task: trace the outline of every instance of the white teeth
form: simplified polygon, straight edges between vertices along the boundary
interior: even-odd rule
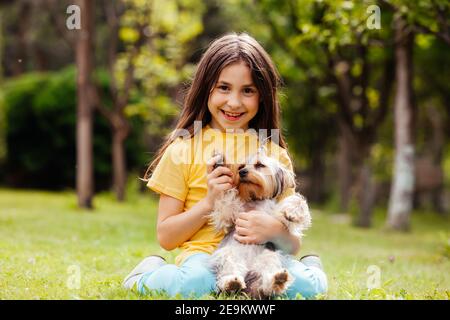
[[[226,115],[234,117],[237,117],[241,115],[243,113],[231,113],[223,111]]]

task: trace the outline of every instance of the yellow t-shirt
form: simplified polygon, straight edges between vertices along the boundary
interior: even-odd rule
[[[224,152],[227,163],[244,163],[248,156],[255,154],[259,146],[258,136],[255,132],[236,133],[222,132],[207,125],[191,138],[186,139],[181,137],[177,138],[166,150],[148,182],[147,187],[158,193],[162,193],[180,200],[184,202],[184,211],[188,210],[193,207],[196,203],[207,195],[206,162],[211,158],[214,151]],[[195,253],[212,253],[223,238],[223,233],[216,232],[211,224],[207,223],[189,239],[179,246],[181,253],[175,258],[175,262],[178,266],[189,256]],[[267,155],[278,160],[287,168],[292,171],[292,164],[286,150],[272,142],[266,146]],[[292,188],[281,195],[280,199],[292,194],[296,191]]]

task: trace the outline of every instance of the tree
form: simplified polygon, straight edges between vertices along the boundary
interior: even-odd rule
[[[81,17],[81,29],[77,31],[76,52],[76,63],[78,72],[77,77],[77,95],[78,99],[77,108],[77,129],[76,133],[77,139],[77,164],[76,185],[78,200],[78,205],[82,208],[86,208],[91,209],[93,206],[92,202],[94,189],[93,168],[92,132],[93,114],[93,93],[94,87],[92,82],[93,64],[94,11],[94,1],[90,0],[78,0],[76,4],[80,7]]]
[[[412,31],[408,30],[408,26],[405,21],[401,16],[397,16],[394,21],[396,49],[395,47],[396,61],[396,91],[394,107],[395,119],[395,157],[393,181],[391,188],[391,195],[389,204],[387,225],[392,229],[407,230],[409,227],[409,218],[413,203],[414,179],[414,159],[415,148],[413,136],[414,120],[414,108],[412,98],[413,91],[412,86],[412,51],[414,40],[414,35]]]
[[[450,44],[450,33],[448,17],[450,5],[447,1],[420,1],[413,6],[408,2],[403,0],[391,1],[393,2],[384,1],[395,13],[394,25],[395,33],[396,73],[395,120],[395,159],[393,179],[391,190],[387,221],[388,228],[399,230],[409,230],[410,216],[413,206],[413,197],[415,178],[414,169],[415,153],[414,124],[416,113],[413,103],[413,88],[412,84],[413,72],[412,56],[415,32],[421,32],[432,34]]]
[[[415,90],[415,98],[418,106],[424,106],[418,109],[417,122],[416,155],[416,176],[414,208],[426,205],[426,199],[434,210],[442,214],[448,213],[445,203],[445,186],[444,181],[445,173],[444,162],[446,158],[446,150],[448,150],[448,140],[450,133],[446,124],[450,123],[449,100],[450,84],[447,79],[450,72],[450,66],[447,61],[450,61],[450,53],[445,42],[435,36],[426,34],[417,34],[416,39],[416,44],[414,56]]]
[[[125,188],[127,175],[124,143],[131,130],[127,117],[133,114],[140,114],[145,118],[156,122],[160,113],[167,112],[173,116],[175,112],[174,101],[176,97],[174,93],[180,88],[180,82],[186,79],[192,69],[190,64],[186,64],[190,43],[194,37],[202,31],[201,17],[203,9],[198,1],[192,1],[188,3],[178,0],[164,1],[139,1],[127,0],[115,2],[108,1],[104,2],[109,33],[107,66],[109,73],[111,106],[101,104],[100,91],[96,89],[96,107],[108,121],[111,128],[112,138],[113,186],[118,201],[123,201],[125,197]],[[158,123],[152,129],[156,131],[161,135],[161,127]],[[136,95],[140,95],[140,103],[134,103]],[[137,89],[145,94],[139,93]]]
[[[104,6],[106,12],[107,22],[110,32],[108,47],[107,65],[110,77],[109,86],[112,103],[112,108],[109,108],[101,103],[99,88],[94,91],[95,97],[95,106],[108,121],[111,129],[112,139],[111,152],[112,156],[113,170],[112,174],[113,180],[113,187],[118,201],[125,201],[125,190],[127,174],[126,163],[126,156],[124,147],[124,143],[130,132],[130,125],[124,112],[125,107],[127,106],[133,81],[134,67],[133,61],[137,55],[139,49],[143,42],[143,27],[139,27],[139,38],[135,43],[128,55],[129,56],[125,73],[125,78],[122,88],[118,87],[115,70],[115,65],[117,61],[117,54],[119,42],[119,21],[121,13],[124,9],[121,2],[105,1]]]
[[[3,17],[3,13],[4,12],[0,11],[0,84],[3,80],[4,74],[3,62],[4,48],[4,28]]]

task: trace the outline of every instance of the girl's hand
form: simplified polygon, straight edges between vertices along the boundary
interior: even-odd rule
[[[236,231],[234,238],[238,241],[245,244],[262,244],[275,239],[281,235],[284,231],[284,227],[282,223],[274,217],[271,216],[260,211],[253,210],[239,213],[236,222]]]
[[[216,155],[216,156],[210,159],[207,164],[207,195],[205,199],[211,209],[211,211],[214,206],[215,200],[219,198],[224,192],[232,188],[233,188],[233,175],[232,171],[228,167],[220,166],[215,169],[214,170],[214,166],[219,159],[220,159],[220,155]]]

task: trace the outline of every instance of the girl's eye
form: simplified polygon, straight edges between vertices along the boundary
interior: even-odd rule
[[[255,168],[263,168],[266,166],[260,162],[258,162],[255,164]]]
[[[249,95],[251,95],[255,93],[255,90],[252,88],[245,88],[244,90],[244,94]]]
[[[228,91],[229,87],[228,89],[228,86],[223,85],[219,85],[218,88],[219,90],[224,91]]]

